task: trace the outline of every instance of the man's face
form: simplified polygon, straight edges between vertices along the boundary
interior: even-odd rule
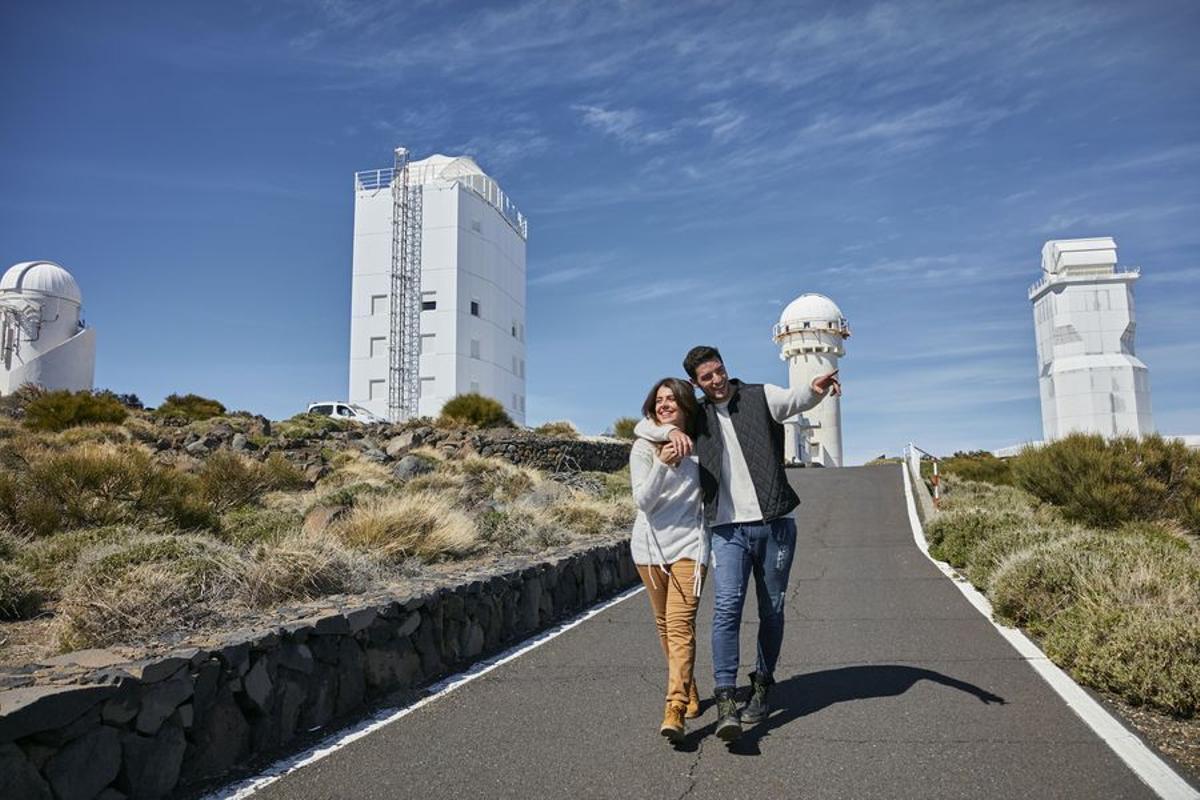
[[[731,389],[725,367],[720,360],[715,359],[702,363],[697,367],[694,382],[703,392],[710,401],[721,403],[729,399]]]

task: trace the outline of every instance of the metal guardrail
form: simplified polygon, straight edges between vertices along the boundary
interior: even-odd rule
[[[933,502],[935,509],[940,508],[940,474],[939,467],[941,459],[909,442],[905,450],[905,457],[915,480],[920,480],[920,464],[922,455],[931,460],[933,471],[932,477],[933,495]]]
[[[527,238],[528,232],[527,220],[494,180],[484,175],[473,174],[457,176],[448,180],[460,183],[482,198],[498,211],[522,238]],[[355,172],[355,191],[374,191],[390,188],[394,174],[394,169],[390,168],[378,169]],[[416,184],[424,183],[435,179],[436,175],[431,168],[414,167],[410,166],[410,182]]]

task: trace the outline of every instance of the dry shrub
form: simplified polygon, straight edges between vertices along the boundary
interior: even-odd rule
[[[1109,533],[1084,531],[1019,551],[1002,560],[992,575],[989,594],[997,615],[1042,635],[1055,617],[1081,598],[1084,593],[1120,595],[1127,600],[1135,599],[1130,583],[1119,592],[1114,589],[1135,573],[1152,576],[1169,586],[1181,580],[1178,565],[1194,564],[1195,560],[1182,540],[1166,536],[1146,537],[1135,528]],[[1157,595],[1165,593],[1162,588],[1154,590]]]
[[[57,434],[56,439],[59,444],[66,447],[75,446],[86,443],[102,443],[127,444],[134,440],[129,430],[122,425],[108,424],[92,424],[67,429]]]
[[[220,535],[223,540],[240,547],[265,543],[279,540],[289,533],[300,530],[304,517],[296,511],[253,507],[243,507],[228,512],[222,516],[220,523]]]
[[[91,548],[133,540],[145,532],[134,527],[118,525],[73,530],[34,539],[21,549],[18,561],[34,576],[37,581],[51,593],[58,593],[68,581],[83,553]]]
[[[533,429],[534,433],[544,436],[565,439],[578,439],[580,435],[579,431],[574,424],[566,420],[547,422]]]
[[[998,458],[989,452],[980,450],[968,452],[956,452],[953,456],[941,459],[940,471],[958,476],[965,480],[976,481],[996,485],[1013,485],[1013,478],[1011,460]]]
[[[314,598],[332,594],[364,591],[378,575],[378,569],[366,555],[346,549],[336,541],[326,538],[305,536],[295,533],[256,548],[240,589],[240,597],[250,605],[261,606],[294,600]]]
[[[337,453],[331,464],[333,470],[320,480],[322,491],[356,484],[367,484],[381,487],[395,484],[391,471],[384,465],[368,460],[359,452],[347,450]]]
[[[612,428],[612,435],[616,438],[628,440],[636,439],[635,428],[639,420],[633,417],[621,417],[614,421]]]
[[[259,462],[228,450],[221,450],[206,458],[198,472],[199,494],[215,512],[219,513],[254,503],[267,491],[293,489],[306,485],[306,481],[296,468],[281,455],[273,454],[264,462]]]
[[[47,452],[32,462],[26,472],[19,477],[19,491],[9,518],[21,530],[40,535],[71,528],[153,519],[169,519],[180,528],[193,528],[211,525],[213,520],[200,500],[196,478],[176,470],[155,464],[148,452],[139,446],[88,443],[62,452]]]
[[[486,512],[480,516],[478,523],[481,538],[489,545],[502,551],[538,552],[548,548],[565,544],[570,541],[570,536],[554,518],[538,509],[520,506]]]
[[[594,536],[628,528],[636,515],[636,509],[631,498],[616,498],[607,500],[573,493],[570,497],[547,508],[546,513],[554,520],[573,532],[587,536]]]
[[[426,562],[467,555],[479,546],[479,536],[475,524],[444,495],[426,492],[409,494],[371,497],[356,505],[346,518],[334,526],[335,535],[348,545],[376,555],[383,560],[395,563],[414,557]]]
[[[243,567],[235,551],[210,539],[194,536],[146,535],[115,545],[100,547],[86,554],[63,594],[53,628],[57,644],[63,650],[102,646],[188,627],[210,613],[209,602],[230,598],[241,581]]]
[[[43,598],[43,593],[36,579],[21,564],[0,561],[0,620],[19,620],[31,618],[37,614],[40,609]]]
[[[295,441],[313,438],[323,438],[327,433],[346,430],[357,423],[343,421],[333,417],[320,414],[304,412],[282,421],[273,426],[274,433],[287,440]]]

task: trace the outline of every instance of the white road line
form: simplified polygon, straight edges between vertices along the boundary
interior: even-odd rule
[[[1066,703],[1114,752],[1139,778],[1164,800],[1198,800],[1200,794],[1155,753],[1119,722],[1102,706],[1083,690],[1070,676],[1057,666],[1020,630],[1000,625],[994,620],[991,602],[944,562],[939,561],[930,555],[922,526],[917,513],[910,474],[906,464],[901,464],[909,520],[915,542],[924,555],[949,577],[970,603],[979,611]]]
[[[466,671],[446,678],[428,687],[429,695],[407,706],[382,710],[363,721],[334,733],[304,752],[278,761],[258,775],[222,788],[205,796],[203,800],[238,800],[249,797],[288,774],[318,761],[357,740],[393,723],[464,685],[548,642],[604,611],[643,591],[643,587],[638,585],[566,622],[542,632],[495,656],[478,662]]]

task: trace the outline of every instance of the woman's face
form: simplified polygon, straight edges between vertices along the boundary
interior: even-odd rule
[[[655,416],[659,424],[670,424],[682,427],[684,420],[683,414],[680,410],[674,392],[667,386],[661,386],[656,393],[655,402]]]

